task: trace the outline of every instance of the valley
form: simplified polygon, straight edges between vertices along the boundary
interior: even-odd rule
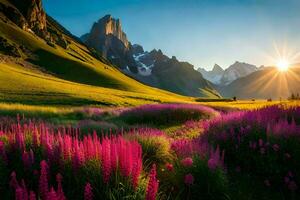
[[[26,0],[0,0],[0,200],[123,200],[127,199],[140,200],[269,200],[296,200],[300,198],[300,96],[300,68],[296,59],[298,54],[293,55],[284,48],[283,52],[273,64],[259,66],[231,59],[230,53],[240,59],[242,54],[252,55],[252,61],[258,63],[259,57],[251,51],[257,48],[245,48],[245,38],[257,46],[262,45],[237,29],[241,25],[239,19],[246,17],[249,9],[260,8],[262,13],[277,21],[289,19],[268,14],[269,7],[274,12],[277,4],[245,2],[227,2],[229,6],[222,1],[185,2],[173,1],[111,1],[107,2]],[[200,59],[203,64],[214,59],[221,64],[214,64],[213,69],[198,67]],[[213,42],[199,44],[204,34],[208,42],[213,37]],[[265,29],[256,24],[258,34],[265,33]],[[137,33],[129,27],[133,26],[141,27]],[[248,12],[255,17],[261,16],[254,12]],[[289,10],[294,8],[287,0]],[[239,9],[248,9],[242,14]],[[110,11],[115,15],[102,13]],[[237,28],[230,27],[237,22]],[[226,68],[229,59],[232,64]],[[280,10],[286,9],[282,4]]]

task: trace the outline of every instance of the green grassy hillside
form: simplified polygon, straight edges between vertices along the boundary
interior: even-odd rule
[[[134,105],[152,102],[161,102],[184,101],[192,100],[190,98],[178,96],[174,94],[150,88],[145,87],[147,93],[126,91],[89,85],[68,81],[44,74],[34,69],[29,69],[16,64],[1,64],[0,73],[0,101],[5,102],[10,102],[32,104],[77,105],[97,104],[100,105]]]
[[[44,104],[83,105],[90,104],[113,105],[132,105],[141,104],[149,102],[164,102],[193,101],[193,98],[181,96],[173,93],[147,86],[125,75],[98,55],[95,51],[89,49],[76,38],[53,19],[47,15],[47,30],[53,39],[49,40],[39,37],[30,30],[23,30],[13,22],[4,9],[11,8],[15,13],[19,13],[18,9],[6,0],[0,0],[1,9],[0,10],[0,66],[0,101],[7,102],[30,104]],[[207,96],[212,95],[208,91]]]
[[[35,104],[103,104],[108,105],[131,104],[139,104],[151,101],[182,101],[191,99],[168,92],[144,85],[126,76],[114,67],[107,65],[93,57],[87,48],[79,43],[68,37],[69,44],[66,50],[57,45],[53,47],[49,45],[45,41],[31,33],[29,33],[10,23],[6,23],[0,20],[0,36],[16,47],[16,49],[27,49],[21,52],[21,58],[15,58],[1,55],[0,80],[0,100],[7,102],[15,102]]]

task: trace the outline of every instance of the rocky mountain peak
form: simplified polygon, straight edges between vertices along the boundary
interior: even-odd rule
[[[234,69],[239,70],[245,70],[256,71],[257,69],[258,68],[254,65],[243,62],[236,61],[235,63],[228,67],[229,68],[224,71],[228,70],[227,71]]]
[[[109,60],[114,64],[120,68],[125,69],[129,68],[133,72],[137,73],[137,68],[136,63],[133,56],[135,50],[140,51],[142,50],[135,49],[128,40],[126,34],[123,32],[120,20],[114,18],[110,15],[106,15],[93,24],[90,33],[85,34],[81,36],[81,40],[88,46],[95,49],[102,54],[102,56]]]
[[[223,85],[227,85],[234,81],[235,80],[239,78],[244,77],[258,70],[256,66],[247,63],[241,62],[236,61],[235,63],[228,67],[225,71],[221,80],[221,82]]]
[[[217,64],[215,64],[212,70],[214,72],[218,73],[222,73],[225,71]]]
[[[97,21],[99,22],[95,22],[92,28],[90,33],[91,37],[97,37],[101,39],[103,37],[111,35],[122,41],[122,42],[126,48],[129,48],[129,42],[125,33],[123,32],[120,20],[118,19],[113,18],[111,15],[107,15],[102,18]]]
[[[131,50],[133,55],[137,55],[145,53],[144,52],[144,50],[142,46],[138,44],[134,44],[133,46],[132,44],[132,49]]]

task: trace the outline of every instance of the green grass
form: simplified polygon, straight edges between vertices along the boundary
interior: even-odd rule
[[[88,49],[82,45],[69,38],[70,44],[67,50],[57,46],[54,48],[46,44],[46,42],[30,33],[24,31],[14,25],[4,23],[0,19],[0,35],[16,45],[21,44],[27,47],[32,55],[27,55],[25,59],[37,65],[39,67],[25,67],[13,61],[0,64],[0,101],[4,102],[15,103],[45,105],[87,105],[118,106],[138,105],[147,103],[160,102],[170,102],[193,101],[193,98],[185,97],[169,92],[147,86],[122,74],[118,69],[104,64],[90,55]]]
[[[290,101],[286,100],[280,101],[273,101],[269,102],[266,100],[254,100],[256,101],[248,100],[228,101],[203,101],[197,100],[200,104],[212,107],[216,109],[225,110],[237,110],[235,109],[244,110],[249,110],[258,109],[269,106],[276,105],[280,104],[288,107],[293,106],[298,106],[300,105],[300,101]]]

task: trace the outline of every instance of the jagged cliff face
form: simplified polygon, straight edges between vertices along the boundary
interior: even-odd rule
[[[125,49],[129,49],[129,43],[126,35],[122,30],[122,28],[120,20],[112,18],[110,15],[106,15],[105,17],[101,18],[98,22],[94,23],[93,27],[88,35],[86,42],[89,43],[95,42],[99,45],[104,45],[109,46],[111,41],[107,38],[113,37],[112,36],[119,40],[124,45]]]
[[[125,47],[127,48],[129,47],[129,43],[126,35],[122,30],[121,24],[119,19],[116,20],[114,19],[109,15],[97,23],[100,23],[100,27],[101,29],[101,26],[104,27],[104,34],[106,35],[110,35],[110,34],[116,37],[120,40],[121,40]],[[95,28],[99,27],[99,25],[94,26],[97,27]]]
[[[46,37],[47,33],[47,17],[42,5],[42,1],[40,0],[10,0],[11,3],[17,8],[21,15],[17,16],[12,16],[15,22],[23,29],[28,31],[32,31],[38,35],[41,36]],[[16,10],[15,12],[17,14],[18,14]]]
[[[55,47],[56,44],[64,48],[68,48],[68,42],[64,34],[74,38],[70,33],[65,31],[60,29],[62,28],[50,17],[46,14],[43,8],[42,4],[42,0],[6,0],[4,1],[0,0],[0,16],[5,22],[10,21],[15,24],[22,29],[30,33],[38,36],[46,41],[49,46]]]
[[[122,69],[129,68],[134,72],[137,72],[136,64],[133,58],[132,51],[131,53],[132,46],[128,40],[126,34],[123,32],[120,20],[118,19],[114,19],[111,15],[107,15],[94,23],[90,32],[90,33],[86,34],[81,37],[82,41],[89,46],[99,51],[103,56]]]
[[[27,19],[29,27],[30,28],[37,31],[42,31],[46,30],[46,14],[42,6],[42,4],[41,0],[33,0],[29,6],[28,10],[27,11]]]

